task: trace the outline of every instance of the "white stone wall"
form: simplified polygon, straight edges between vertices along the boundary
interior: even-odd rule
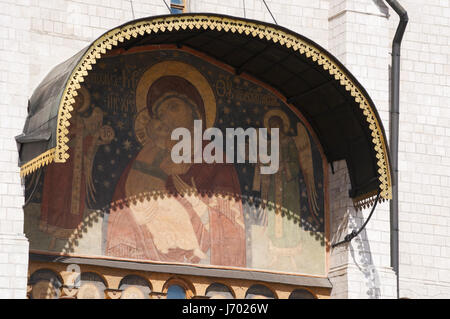
[[[275,20],[272,17],[261,0],[245,0],[245,10],[243,0],[230,0],[226,1],[208,0],[189,0],[188,3],[189,12],[210,13],[216,13],[241,17],[262,21],[279,25],[301,34],[313,40],[323,47],[327,47],[328,39],[328,10],[330,1],[326,0],[317,0],[313,1],[305,0],[267,0],[266,2]]]
[[[346,67],[357,79],[367,91],[376,106],[388,136],[389,124],[389,72],[391,39],[389,33],[390,24],[387,15],[388,10],[386,6],[375,1],[359,0],[338,0],[330,2],[329,19],[329,49]],[[332,280],[339,288],[333,289],[333,296],[340,298],[392,298],[396,297],[395,275],[390,266],[390,238],[389,203],[385,202],[377,205],[375,212],[365,230],[349,244],[337,247],[332,252],[332,263],[330,271],[333,279],[337,273],[337,278]],[[330,194],[331,198],[340,197],[338,206],[330,212],[333,216],[332,229],[340,226],[346,230],[341,233],[335,233],[332,243],[342,240],[351,230],[358,230],[363,224],[370,213],[370,209],[366,209],[361,212],[356,212],[348,195],[348,191],[350,187],[345,162],[334,163],[336,172],[331,181],[337,185],[331,188],[336,193]],[[340,287],[343,283],[339,282],[345,272],[345,287]]]
[[[28,260],[28,242],[23,234],[23,215],[22,206],[24,201],[22,188],[17,165],[17,148],[13,137],[21,132],[25,120],[28,94],[28,70],[30,58],[28,49],[29,35],[29,21],[27,7],[30,1],[11,1],[7,2],[1,1],[0,6],[0,122],[0,298],[24,298],[26,293],[26,279]]]
[[[402,43],[401,62],[400,128],[399,149],[399,175],[400,287],[399,297],[418,298],[450,298],[450,292],[450,157],[450,66],[450,1],[411,1],[400,1],[408,13],[410,20]],[[398,17],[390,7],[386,17],[386,8],[377,1],[351,0],[336,0],[330,2],[330,33],[329,48],[361,82],[376,104],[388,136],[389,132],[389,84],[388,69],[390,65],[391,42],[397,28]],[[395,277],[390,268],[389,233],[389,206],[386,202],[378,207],[367,229],[347,251],[333,252],[333,259],[341,262],[332,269],[332,275],[336,274],[335,282],[344,287],[333,291],[333,295],[340,297],[358,298],[371,297],[364,267],[358,267],[358,262],[348,256],[358,256],[362,260],[368,260],[373,273],[378,273],[372,278],[379,283],[379,297],[397,297]],[[355,211],[344,212],[342,203],[334,212],[339,219],[347,215],[363,222]],[[344,224],[349,226],[348,233],[352,229],[351,222],[344,220]],[[362,215],[367,218],[368,210],[364,210]],[[337,177],[340,183],[346,183]]]
[[[450,145],[450,4],[448,0],[403,0],[402,4],[408,11],[410,19],[402,46],[399,176],[400,202],[400,297],[450,298]],[[169,13],[163,0],[0,0],[0,273],[0,298],[24,298],[26,288],[28,243],[23,234],[23,193],[17,165],[17,150],[13,137],[21,132],[26,115],[27,100],[36,86],[54,66],[70,57],[106,31],[135,18]],[[278,24],[306,36],[332,52],[356,77],[366,89],[376,105],[387,133],[389,128],[389,73],[391,43],[398,21],[396,14],[379,0],[266,0]],[[396,298],[395,275],[390,267],[389,203],[381,203],[377,208],[367,228],[352,243],[331,250],[330,277],[334,285],[332,296],[336,298]],[[348,198],[349,181],[345,162],[334,163],[335,173],[330,175],[332,242],[338,241],[363,223],[370,211],[356,212]],[[244,17],[274,23],[262,0],[245,0],[245,10],[243,0],[187,0],[187,12],[210,12]]]
[[[425,1],[409,0],[402,2],[409,15],[409,22],[402,45],[401,73],[399,157],[400,264],[400,297],[423,298],[450,298],[450,2],[435,0]],[[391,20],[391,38],[394,34],[398,19],[395,15]]]

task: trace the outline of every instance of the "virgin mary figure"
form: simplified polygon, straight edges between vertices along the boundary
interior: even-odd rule
[[[150,197],[111,211],[108,218],[105,251],[106,255],[124,258],[141,259],[168,262],[201,263],[216,265],[246,267],[245,232],[242,203],[238,200],[219,195],[228,194],[240,196],[240,187],[237,174],[232,164],[174,163],[171,158],[171,148],[177,142],[171,140],[171,132],[178,127],[188,128],[193,133],[194,120],[201,120],[205,123],[210,122],[204,101],[198,89],[189,81],[178,75],[163,75],[151,83],[146,96],[146,107],[141,110],[136,120],[137,137],[143,144],[142,148],[125,169],[116,187],[113,201],[125,200],[141,194],[156,192],[163,195],[156,198]],[[142,129],[142,122],[147,124]]]

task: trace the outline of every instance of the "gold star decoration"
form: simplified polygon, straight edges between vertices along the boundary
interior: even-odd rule
[[[123,148],[128,151],[131,149],[131,143],[128,139],[124,141],[123,144]]]
[[[125,125],[123,121],[119,120],[117,123],[117,127],[121,130],[123,129]]]

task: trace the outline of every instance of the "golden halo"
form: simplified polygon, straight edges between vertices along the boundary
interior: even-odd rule
[[[80,87],[80,88],[77,93],[82,97],[82,103],[80,106],[78,101],[75,106],[76,109],[74,110],[78,113],[81,113],[88,109],[90,105],[90,100],[91,100],[89,91],[84,87]]]
[[[286,113],[278,109],[274,109],[267,112],[264,117],[264,127],[268,129],[269,130],[270,129],[269,125],[269,121],[273,116],[277,116],[280,117],[283,122],[284,132],[285,133],[287,133],[289,131],[290,127],[290,121]]]
[[[147,98],[148,90],[155,81],[164,76],[177,76],[183,78],[191,83],[198,91],[203,101],[205,112],[206,128],[212,127],[214,125],[216,113],[216,102],[214,93],[207,79],[194,67],[185,63],[177,61],[166,61],[156,64],[145,71],[138,83],[136,91],[136,104],[137,114],[135,122],[135,133],[138,141],[143,145],[148,138],[145,128],[150,118],[147,108]]]

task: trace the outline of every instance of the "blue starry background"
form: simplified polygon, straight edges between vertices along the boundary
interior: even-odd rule
[[[110,125],[116,134],[111,144],[99,146],[94,158],[93,179],[96,192],[95,203],[88,208],[95,209],[102,209],[110,204],[114,194],[115,188],[123,172],[132,159],[138,154],[142,147],[134,133],[134,123],[136,115],[135,94],[138,81],[144,72],[152,65],[162,61],[175,60],[188,63],[196,67],[205,77],[209,82],[216,96],[217,112],[214,126],[225,132],[227,127],[258,128],[264,127],[264,114],[270,109],[278,108],[287,114],[291,123],[288,135],[296,136],[296,123],[300,120],[294,113],[270,92],[254,83],[234,75],[187,52],[176,50],[162,50],[115,56],[102,58],[93,68],[83,84],[90,93],[91,97],[91,106],[80,116],[89,117],[94,108],[99,106],[103,111],[103,125]],[[310,135],[318,199],[321,225],[310,225],[305,181],[302,175],[297,176],[301,191],[299,198],[304,211],[298,212],[304,221],[302,227],[308,230],[320,233],[324,232],[324,215],[325,207],[323,187],[324,181],[322,158],[318,147]],[[260,192],[251,191],[255,168],[255,164],[234,164],[239,177],[242,195],[260,197]],[[26,198],[32,197],[29,202],[41,203],[45,167],[36,173],[26,177]],[[240,92],[241,96],[247,92],[251,94],[272,95],[271,105],[244,101],[235,94],[236,89]]]

